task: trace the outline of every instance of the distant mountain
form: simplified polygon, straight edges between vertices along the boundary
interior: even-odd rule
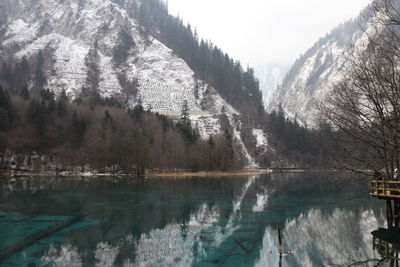
[[[362,49],[368,45],[368,35],[373,34],[375,31],[371,23],[373,14],[371,7],[367,7],[357,18],[340,25],[325,36],[320,39],[294,63],[285,76],[282,82],[282,86],[275,92],[267,108],[270,111],[277,108],[279,104],[282,104],[283,109],[289,117],[298,119],[303,124],[313,127],[317,125],[317,116],[316,103],[324,101],[326,95],[331,89],[334,84],[342,79],[342,70],[346,63],[346,58],[353,53]]]
[[[284,77],[289,68],[289,66],[281,64],[266,64],[255,67],[255,73],[260,83],[260,89],[263,95],[263,101],[265,106],[268,106],[271,101],[273,96],[277,89],[282,83]]]

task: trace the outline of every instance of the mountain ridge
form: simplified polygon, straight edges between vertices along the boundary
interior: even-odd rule
[[[140,102],[145,108],[161,114],[177,117],[181,110],[183,103],[187,102],[192,118],[193,126],[198,127],[203,139],[222,132],[218,117],[222,114],[228,115],[235,141],[242,149],[243,155],[247,158],[249,167],[257,165],[249,154],[242,138],[242,132],[239,116],[246,114],[254,114],[263,110],[258,84],[251,69],[243,70],[241,66],[218,48],[207,42],[197,40],[189,25],[185,26],[177,19],[172,18],[160,1],[106,0],[38,0],[34,1],[24,0],[0,0],[1,12],[4,16],[0,23],[0,63],[2,67],[0,78],[3,85],[17,92],[26,86],[32,94],[38,94],[40,89],[47,88],[59,95],[65,91],[69,98],[74,99],[98,97],[116,99],[128,108],[132,108]],[[167,34],[173,32],[180,28],[179,38],[190,39],[181,50],[173,45],[173,38]],[[164,20],[159,26],[157,20]],[[160,29],[162,25],[168,29]],[[192,54],[197,58],[190,58]]]
[[[342,79],[342,72],[345,68],[348,56],[364,49],[368,44],[368,35],[373,33],[374,30],[371,4],[361,12],[358,17],[341,24],[321,38],[299,58],[295,62],[284,77],[282,85],[274,94],[270,103],[267,104],[267,111],[277,110],[280,103],[289,118],[296,119],[304,125],[312,127],[317,127],[318,123],[318,111],[316,107],[317,103],[323,104],[324,100],[334,84]]]

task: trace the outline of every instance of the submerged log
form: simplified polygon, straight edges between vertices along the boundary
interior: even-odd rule
[[[0,251],[0,260],[3,260],[12,255],[12,254],[22,250],[47,237],[57,232],[62,230],[75,223],[76,223],[84,218],[84,216],[82,215],[76,215],[70,219],[59,223],[50,227],[31,236],[23,240],[16,243],[5,248]]]

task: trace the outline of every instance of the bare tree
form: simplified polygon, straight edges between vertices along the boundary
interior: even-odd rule
[[[400,169],[400,152],[399,148],[400,136],[400,37],[399,32],[400,15],[397,3],[391,0],[384,0],[375,3],[374,10],[381,29],[373,36],[369,36],[368,46],[363,50],[357,52],[349,58],[344,73],[343,79],[335,85],[334,89],[328,96],[327,102],[318,106],[324,120],[327,121],[327,125],[333,126],[332,137],[335,145],[336,157],[341,166],[351,170],[377,170],[384,169],[387,178],[394,178],[396,168]]]

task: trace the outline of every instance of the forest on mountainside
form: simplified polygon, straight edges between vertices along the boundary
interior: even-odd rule
[[[251,114],[254,116],[259,116],[264,114],[264,108],[262,100],[262,94],[259,87],[259,83],[252,68],[243,69],[239,61],[235,61],[226,53],[210,42],[199,38],[195,30],[189,24],[185,25],[182,20],[169,14],[167,4],[161,0],[151,0],[143,1],[138,6],[136,1],[114,0],[118,3],[123,4],[132,3],[131,9],[133,15],[142,26],[143,34],[149,34],[153,36],[170,48],[182,58],[196,74],[197,78],[205,81],[218,90],[225,100],[242,113]]]
[[[15,165],[21,165],[26,155],[30,155],[34,152],[51,157],[53,162],[59,165],[60,169],[67,166],[87,166],[95,170],[102,172],[110,171],[127,173],[138,172],[142,173],[145,169],[198,171],[203,170],[230,170],[243,168],[244,163],[233,146],[232,136],[228,127],[224,129],[222,134],[212,137],[207,140],[202,140],[196,130],[191,127],[189,116],[186,107],[182,111],[182,116],[177,122],[167,117],[144,110],[140,104],[133,109],[126,110],[112,101],[103,100],[93,105],[78,101],[70,102],[64,92],[57,98],[50,90],[41,90],[38,97],[30,96],[28,91],[24,89],[17,95],[10,95],[7,90],[0,88],[0,167],[6,163],[7,151],[11,151],[17,155]],[[226,115],[221,115],[222,122]]]
[[[54,58],[52,48],[46,47],[28,57],[24,56],[18,59],[12,56],[0,58],[0,85],[3,86],[8,105],[0,106],[1,125],[0,134],[0,152],[10,151],[19,154],[29,154],[36,152],[57,158],[64,165],[88,165],[101,170],[117,164],[128,170],[131,164],[139,168],[171,170],[175,169],[198,170],[228,170],[242,168],[246,163],[243,159],[242,151],[233,137],[233,130],[223,111],[219,118],[223,133],[208,140],[201,140],[195,130],[181,125],[187,125],[143,109],[139,103],[136,108],[126,109],[128,104],[116,98],[101,98],[99,90],[99,77],[98,52],[93,46],[85,59],[85,64],[88,68],[87,82],[75,99],[67,99],[65,94],[55,95],[47,89],[48,75],[52,71]],[[200,40],[190,25],[186,25],[179,19],[168,14],[168,7],[162,0],[144,0],[141,5],[137,5],[137,1],[127,0],[113,0],[121,5],[140,23],[143,36],[154,36],[169,47],[180,57],[184,59],[196,75],[196,79],[203,80],[218,90],[222,97],[241,113],[235,117],[241,138],[250,154],[262,167],[279,166],[317,167],[326,166],[329,158],[320,146],[318,131],[310,130],[287,118],[284,113],[278,111],[267,114],[264,109],[259,84],[251,67],[244,70],[239,62],[234,60],[208,41]],[[113,52],[114,64],[123,64],[131,48],[135,46],[135,39],[122,29],[118,37],[118,44]],[[262,129],[268,138],[268,152],[262,151],[257,147],[257,140],[253,133],[253,129]],[[61,100],[66,110],[63,116],[58,115],[57,106]],[[128,87],[137,91],[137,85],[134,80]],[[118,77],[120,81],[124,81],[124,77]]]
[[[284,159],[280,166],[286,167],[291,164],[301,168],[320,169],[328,169],[336,167],[332,155],[331,150],[335,147],[336,143],[328,142],[329,136],[324,127],[312,128],[308,128],[300,124],[296,119],[292,119],[287,116],[284,111],[282,105],[278,105],[278,109],[272,111],[266,115],[266,131],[270,133],[270,143],[276,150],[277,159]]]
[[[153,0],[143,1],[141,5],[136,5],[136,1],[122,0],[114,0],[126,7],[127,3],[131,3],[132,14],[142,26],[145,34],[149,34],[156,37],[183,58],[196,74],[197,78],[205,81],[217,89],[220,94],[234,107],[241,113],[241,120],[243,124],[241,136],[248,148],[263,166],[268,166],[277,159],[282,158],[287,159],[299,166],[314,168],[332,166],[331,158],[321,143],[323,133],[317,130],[309,129],[300,125],[296,119],[292,120],[286,117],[282,110],[276,110],[267,115],[262,100],[262,94],[259,87],[259,82],[255,76],[253,69],[249,67],[244,70],[239,61],[235,61],[227,54],[210,42],[199,38],[195,29],[189,24],[185,25],[183,21],[178,17],[171,16],[168,12],[168,4],[161,0]],[[275,155],[264,155],[260,157],[254,147],[251,131],[256,125],[266,131],[269,135],[276,153]]]
[[[97,91],[93,91],[74,100],[65,99],[69,110],[69,116],[62,117],[54,116],[53,104],[65,96],[56,96],[51,92],[44,90],[46,83],[46,77],[44,73],[46,51],[28,59],[24,57],[19,61],[12,64],[4,63],[0,72],[0,84],[7,86],[13,108],[7,110],[13,119],[13,123],[6,123],[8,119],[2,120],[0,152],[7,150],[17,153],[29,154],[35,151],[48,155],[53,155],[55,151],[62,150],[56,154],[62,155],[63,164],[81,165],[86,163],[101,170],[122,159],[111,155],[119,153],[117,149],[111,152],[111,146],[95,153],[107,155],[103,157],[92,159],[88,156],[94,149],[83,148],[79,145],[71,146],[67,138],[54,140],[51,136],[57,135],[66,136],[75,136],[73,126],[68,129],[54,128],[54,125],[74,125],[71,120],[79,118],[81,114],[93,114],[85,116],[85,123],[89,123],[92,127],[99,124],[105,117],[105,109],[111,114],[114,121],[121,122],[127,115],[124,104],[117,99],[111,98],[102,99]],[[225,170],[242,168],[245,164],[236,143],[232,141],[232,130],[228,121],[222,120],[224,126],[223,135],[214,137],[207,142],[201,141],[197,136],[195,142],[187,142],[184,132],[169,118],[143,110],[143,118],[142,123],[138,123],[137,119],[133,119],[133,127],[141,133],[139,140],[145,144],[146,163],[142,168],[202,170]],[[251,154],[263,167],[277,167],[294,166],[308,168],[322,168],[331,167],[331,160],[321,141],[321,131],[311,130],[286,117],[282,108],[268,114],[264,112],[255,116],[248,113],[240,114],[237,119],[242,122],[241,137],[244,143]],[[256,127],[262,129],[268,134],[269,144],[274,153],[260,153],[256,148],[256,140],[251,132]],[[171,147],[180,150],[174,160],[166,159],[170,156],[160,144],[156,150],[157,143],[165,143],[168,137],[181,145]],[[37,110],[48,114],[44,116],[38,116],[40,122],[35,122],[27,115],[28,109],[36,101]],[[85,138],[81,137],[81,143],[84,147],[94,145],[87,143],[93,139],[88,137],[85,125]],[[145,127],[157,129],[167,129],[168,134],[153,134],[156,132]],[[110,139],[119,138],[116,131],[110,131]],[[81,156],[72,156],[77,149]],[[121,142],[122,146],[127,145],[126,140]],[[164,128],[165,120],[170,127]],[[132,162],[137,162],[141,160],[136,157]],[[31,90],[27,89],[30,82]],[[5,111],[0,116],[5,117]],[[151,121],[152,127],[146,121]],[[19,143],[17,137],[23,141]],[[209,158],[209,154],[215,155]],[[54,143],[45,144],[50,141]]]

